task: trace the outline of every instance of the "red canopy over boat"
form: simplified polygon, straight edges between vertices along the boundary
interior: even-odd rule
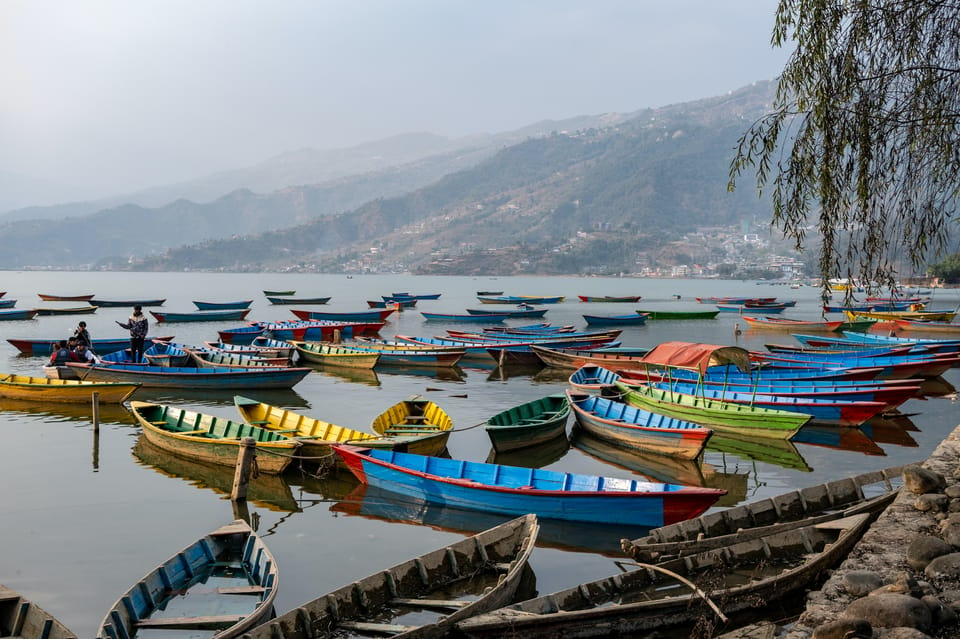
[[[709,366],[729,364],[733,364],[743,372],[749,372],[751,368],[749,352],[743,348],[735,346],[726,346],[698,343],[672,341],[662,343],[651,350],[642,358],[643,362],[653,365],[665,366],[693,370],[703,374]]]

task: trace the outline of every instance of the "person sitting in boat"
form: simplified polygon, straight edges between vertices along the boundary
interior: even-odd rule
[[[73,334],[78,344],[83,343],[89,348],[92,346],[92,341],[85,321],[80,321]]]
[[[49,365],[64,365],[68,362],[73,361],[79,361],[76,357],[75,353],[68,347],[68,340],[60,340],[52,354],[49,360]]]
[[[79,362],[91,364],[100,363],[101,359],[90,349],[88,348],[86,344],[79,341],[73,353]]]

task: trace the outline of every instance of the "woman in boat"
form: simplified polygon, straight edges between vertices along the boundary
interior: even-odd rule
[[[127,323],[115,322],[120,326],[130,331],[131,356],[134,362],[138,363],[143,361],[144,348],[144,344],[148,329],[148,321],[142,312],[142,305],[135,305],[132,315],[129,318]]]

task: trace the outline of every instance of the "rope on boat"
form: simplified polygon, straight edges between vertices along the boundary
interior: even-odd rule
[[[677,580],[691,589],[695,594],[703,599],[715,612],[722,622],[727,623],[728,619],[717,605],[710,599],[708,595],[692,582],[680,575],[668,569],[652,564],[634,562],[630,563],[618,561],[614,561],[622,570],[624,565],[630,565],[649,570],[661,572]]]

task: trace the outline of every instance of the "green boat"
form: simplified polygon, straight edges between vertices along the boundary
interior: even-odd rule
[[[721,433],[736,433],[749,436],[779,439],[790,439],[801,426],[810,420],[812,416],[808,414],[766,408],[653,388],[645,385],[632,386],[618,380],[614,385],[619,395],[618,399],[634,406],[653,412],[708,426]]]
[[[872,318],[861,318],[857,320],[853,320],[842,323],[837,330],[840,332],[857,332],[862,333],[866,332],[875,324],[880,320]]]
[[[765,437],[752,437],[744,435],[716,432],[707,443],[706,450],[721,453],[734,455],[741,458],[778,466],[791,470],[802,472],[812,472],[813,468],[809,465],[793,443],[787,440],[782,440]]]
[[[715,319],[720,310],[706,311],[683,311],[657,310],[637,309],[636,312],[647,314],[647,320],[686,320]]]
[[[565,435],[568,418],[570,414],[570,407],[565,395],[556,394],[547,396],[516,406],[492,416],[485,424],[485,429],[490,439],[495,451],[499,453],[539,445]]]

